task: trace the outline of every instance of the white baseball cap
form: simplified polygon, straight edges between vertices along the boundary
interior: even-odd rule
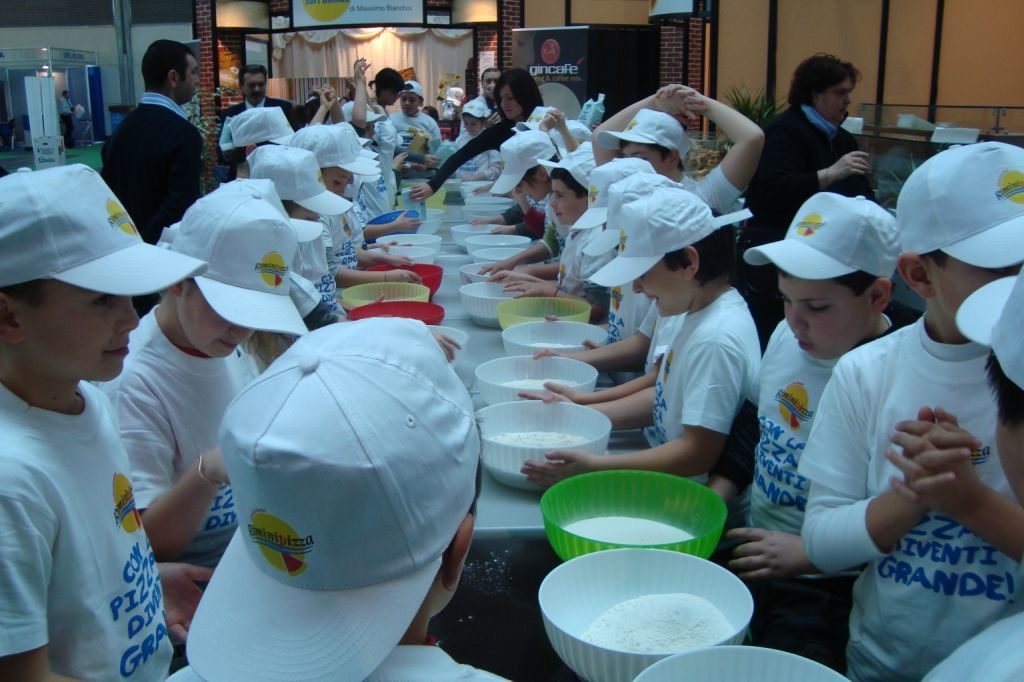
[[[484,103],[477,99],[474,99],[463,105],[461,114],[470,116],[481,119],[486,119],[490,117],[491,113],[489,109]]]
[[[546,106],[536,106],[526,120],[515,125],[516,131],[538,130],[546,115],[555,108]],[[591,140],[592,132],[585,124],[577,120],[567,119],[566,126],[576,141],[581,144]],[[562,157],[568,154],[564,139],[559,131],[553,130],[546,131]]]
[[[556,149],[546,133],[539,131],[523,131],[515,134],[501,145],[500,153],[504,166],[501,174],[495,182],[491,189],[492,194],[505,194],[511,191],[521,182],[527,171],[538,165],[540,160],[549,160],[557,155]]]
[[[368,122],[375,122],[388,117],[386,113],[376,111],[368,105],[366,107],[365,120]],[[351,122],[353,117],[354,103],[350,101],[345,103],[342,107],[342,112],[345,118],[346,122]]]
[[[286,144],[293,131],[283,110],[279,107],[256,107],[244,111],[236,116],[227,118],[224,124],[220,141],[220,148],[225,151],[237,148],[244,148],[248,145],[269,142],[276,144]]]
[[[350,126],[334,125],[315,125],[304,127],[294,134],[287,143],[290,146],[313,152],[320,168],[340,167],[354,174],[373,175],[380,173],[379,164],[363,157],[361,153],[362,148]]]
[[[608,205],[606,225],[602,231],[592,237],[588,244],[584,247],[584,254],[592,256],[599,256],[617,247],[620,241],[620,229],[625,223],[620,209],[625,205],[648,195],[656,188],[678,188],[678,185],[662,175],[654,173],[638,172],[620,179],[609,185],[606,191]],[[624,161],[628,159],[620,159],[616,161]],[[614,162],[610,162],[604,165],[609,165]]]
[[[686,132],[679,121],[669,114],[651,109],[640,109],[621,132],[601,131],[597,137],[598,144],[603,148],[618,150],[621,142],[630,142],[642,144],[653,144],[669,149],[675,149],[683,155],[688,149]]]
[[[560,168],[566,170],[580,186],[587,190],[590,185],[590,176],[596,165],[591,144],[585,143],[556,163],[549,160],[540,160],[539,163],[550,171],[556,168]]]
[[[1019,275],[999,279],[980,288],[965,299],[956,313],[956,323],[961,332],[971,340],[991,347],[1005,375],[1019,387],[1024,388],[1024,345],[1021,341],[1024,336],[1024,316],[1020,315],[1024,307],[1024,276]]]
[[[424,325],[412,320],[381,318],[323,327],[300,339],[232,402],[223,418],[219,439],[240,522],[239,528],[217,568],[192,622],[187,653],[191,665],[201,677],[212,680],[335,681],[362,680],[385,659],[410,625],[440,567],[441,557],[473,503],[480,447],[471,398]]]
[[[247,192],[255,198],[263,200],[276,209],[283,217],[287,218],[294,228],[299,242],[308,242],[320,237],[323,232],[323,225],[318,221],[314,221],[292,218],[287,213],[275,188],[274,183],[270,179],[251,178],[240,178],[220,185],[218,189],[229,191],[242,191]]]
[[[608,191],[611,185],[630,176],[640,174],[656,174],[652,165],[644,159],[619,157],[595,168],[591,173],[588,189],[588,207],[586,211],[577,221],[573,228],[580,229],[587,229],[597,227],[606,222],[608,215],[609,196]]]
[[[411,92],[423,99],[425,99],[422,87],[416,80],[411,80],[404,83],[402,90],[399,94],[400,95],[406,92]]]
[[[615,258],[595,273],[589,280],[600,286],[619,286],[636,279],[651,269],[667,254],[691,245],[710,235],[717,229],[712,219],[710,208],[696,195],[676,187],[657,187],[647,195],[622,206],[619,251]]]
[[[266,146],[256,149],[249,158],[251,176],[255,178],[263,178],[273,181],[282,199],[290,200],[315,213],[327,216],[340,215],[348,211],[352,206],[351,202],[327,190],[325,183],[315,156],[312,152],[295,147],[275,146]]]
[[[0,286],[7,286],[39,279],[53,279],[92,291],[119,296],[143,295],[162,290],[182,280],[199,274],[207,268],[203,259],[170,252],[144,242],[127,212],[97,172],[80,164],[42,170],[13,173],[0,179],[0,251],[3,255],[3,265],[0,269]]]
[[[943,151],[927,160],[910,175],[900,192],[897,204],[897,218],[903,252],[923,254],[938,250],[971,265],[984,268],[1000,268],[1024,262],[1024,149],[1003,143],[987,142],[958,147]]]
[[[208,270],[195,280],[204,297],[218,315],[232,324],[246,328],[300,335],[307,330],[289,295],[288,271],[298,249],[298,240],[292,225],[267,203],[244,192],[218,189],[196,201],[187,211],[178,225],[164,231],[175,230],[169,246],[171,251],[202,259],[208,263]]]
[[[772,263],[789,275],[803,279],[820,280],[829,279],[861,271],[880,277],[890,277],[895,269],[900,250],[896,221],[891,214],[874,202],[861,197],[852,198],[829,192],[818,192],[807,200],[797,212],[783,240],[748,249],[744,254],[744,261],[755,266]]]

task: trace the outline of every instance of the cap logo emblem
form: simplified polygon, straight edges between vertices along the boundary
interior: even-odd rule
[[[313,535],[301,536],[289,525],[280,519],[262,510],[255,510],[251,515],[247,530],[249,539],[256,544],[265,560],[274,568],[293,578],[301,574],[307,569],[307,556],[313,549],[315,542]]]
[[[624,229],[620,229],[619,236],[618,252],[621,253],[625,250],[628,239],[628,236]]]
[[[591,205],[595,204],[598,198],[599,192],[598,187],[591,185],[589,188],[589,202]]]
[[[260,275],[266,285],[276,288],[282,284],[287,273],[287,266],[282,256],[274,250],[264,255],[254,268]]]
[[[794,382],[777,392],[774,399],[779,405],[778,409],[783,418],[793,430],[799,430],[801,423],[810,419],[814,413],[809,407],[809,396],[802,382]]]
[[[140,235],[130,217],[122,206],[112,199],[108,199],[106,203],[106,207],[108,214],[108,221],[111,226],[120,230],[128,235],[137,237]]]
[[[326,188],[326,184],[321,171],[318,168],[317,175],[317,180],[320,185],[325,188]]]
[[[999,179],[999,187],[995,194],[998,201],[1008,199],[1018,204],[1024,204],[1024,172],[1013,170],[1003,172]]]
[[[638,125],[638,121],[635,117],[629,121],[629,122],[624,129],[624,132],[627,132],[631,130],[637,125]]]
[[[114,508],[113,515],[115,524],[127,533],[133,533],[142,527],[141,518],[134,499],[133,489],[130,480],[123,473],[115,473],[113,480],[113,496]]]
[[[820,214],[816,213],[812,213],[804,217],[797,225],[797,234],[806,237],[810,237],[825,226],[825,222]]]

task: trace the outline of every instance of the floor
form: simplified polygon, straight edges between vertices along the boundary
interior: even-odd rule
[[[98,170],[102,167],[101,155],[102,143],[96,143],[91,145],[66,150],[66,159],[68,164],[81,163]],[[33,155],[31,150],[17,149],[13,151],[0,151],[0,164],[7,172],[12,172],[21,167],[33,167]]]

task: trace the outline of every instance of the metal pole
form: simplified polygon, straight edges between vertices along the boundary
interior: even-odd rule
[[[112,5],[118,61],[118,68],[122,103],[129,104],[135,104],[137,100],[135,89],[134,76],[135,72],[131,34],[132,24],[132,17],[130,0],[112,0]]]

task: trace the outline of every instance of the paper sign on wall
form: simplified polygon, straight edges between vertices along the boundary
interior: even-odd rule
[[[294,27],[316,27],[326,25],[367,25],[386,26],[398,24],[424,24],[424,3],[420,0],[359,0],[351,1],[329,0],[294,0],[292,5]]]

